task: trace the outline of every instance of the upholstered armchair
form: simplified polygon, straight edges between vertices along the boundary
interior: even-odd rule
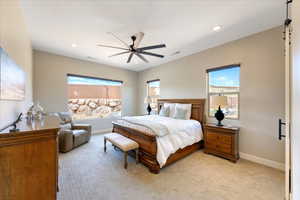
[[[59,148],[60,152],[65,152],[63,153],[70,151],[75,148],[79,146],[88,142],[89,142],[91,135],[91,125],[87,124],[73,124],[72,119],[69,113],[63,112],[59,112],[61,113],[57,113],[62,121],[60,128],[59,135]]]

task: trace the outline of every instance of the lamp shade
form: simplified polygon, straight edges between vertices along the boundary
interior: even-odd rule
[[[152,103],[152,99],[151,96],[147,96],[144,101],[145,105],[146,104]]]
[[[224,107],[228,106],[228,101],[226,96],[222,96],[216,95],[218,96],[212,96],[211,98],[211,102],[212,100],[211,104],[213,107],[218,108],[220,106],[224,108]]]

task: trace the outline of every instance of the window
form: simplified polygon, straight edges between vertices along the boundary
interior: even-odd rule
[[[156,114],[158,110],[157,105],[157,99],[159,98],[160,92],[160,80],[158,79],[155,80],[147,81],[147,96],[150,96],[151,97],[153,102],[150,105],[152,109]]]
[[[110,80],[92,77],[67,74],[68,84],[68,110],[72,113],[72,119],[102,118],[116,117],[121,116],[122,105],[121,102],[121,87],[123,82],[121,81]]]
[[[212,69],[207,70],[208,76],[208,95],[209,107],[208,105],[209,113],[209,117],[213,117],[217,109],[217,108],[213,107],[212,96],[217,95],[227,96],[228,105],[226,108],[222,108],[223,112],[225,113],[225,117],[231,119],[239,119],[239,104],[240,82],[240,65],[232,65],[230,66],[223,67]]]

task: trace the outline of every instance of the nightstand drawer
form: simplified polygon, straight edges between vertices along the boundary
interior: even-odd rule
[[[220,135],[218,139],[220,143],[231,145],[232,143],[232,136],[226,135]]]
[[[214,142],[208,141],[207,140],[205,144],[206,148],[207,148],[216,150],[217,148],[217,144]]]
[[[204,131],[204,146],[205,144],[204,151],[206,153],[208,153],[223,157],[229,159],[234,162],[235,162],[239,159],[238,142],[239,128],[222,126],[223,127],[219,127],[213,124],[209,124],[205,126]]]
[[[213,132],[207,132],[206,137],[206,141],[217,141],[219,136],[217,136],[219,135]]]
[[[219,133],[219,134],[215,132],[209,131],[207,131],[206,136],[206,141],[218,141],[218,143],[220,143],[230,145],[232,144],[232,136],[228,135],[224,135]]]
[[[220,143],[216,145],[216,150],[217,150],[224,153],[231,153],[232,151],[232,146],[230,145],[228,145]]]

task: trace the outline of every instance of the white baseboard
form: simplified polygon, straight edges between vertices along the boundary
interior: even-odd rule
[[[278,162],[270,160],[263,158],[248,154],[240,152],[240,157],[246,160],[247,160],[264,165],[270,167],[283,171],[285,171],[285,164],[283,163]]]
[[[105,129],[97,130],[92,132],[92,135],[102,134],[105,133],[112,132],[112,128],[108,128],[110,129]]]

